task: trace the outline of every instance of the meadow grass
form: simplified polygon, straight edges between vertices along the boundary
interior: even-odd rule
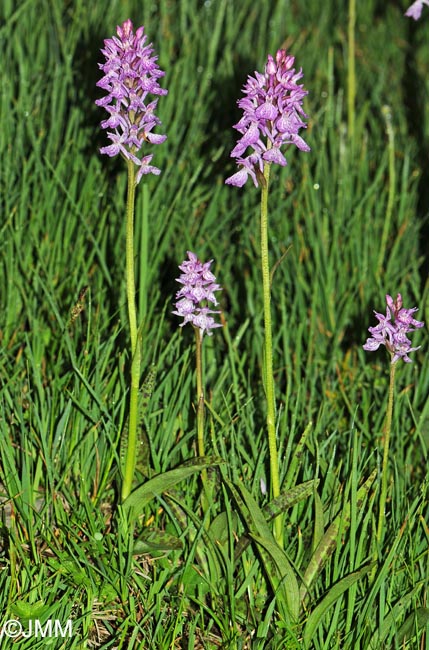
[[[389,369],[385,351],[370,355],[362,350],[375,309],[382,312],[385,294],[401,292],[408,307],[419,306],[418,318],[429,323],[427,151],[429,147],[427,15],[417,25],[403,16],[406,6],[369,0],[357,3],[355,64],[357,85],[353,144],[348,133],[347,74],[347,7],[336,3],[233,0],[92,3],[54,0],[4,0],[1,6],[0,251],[0,513],[0,620],[73,620],[73,638],[2,638],[1,648],[182,648],[281,649],[429,648],[427,459],[429,440],[428,326],[414,336],[413,363],[399,365],[390,450],[391,465],[385,528],[375,569],[373,565],[382,452],[381,439],[388,397]],[[140,429],[142,451],[137,458],[136,486],[193,460],[196,454],[196,417],[193,336],[172,313],[179,264],[189,249],[210,260],[220,284],[224,327],[205,340],[206,453],[224,462],[208,471],[215,483],[210,536],[199,513],[201,486],[198,472],[142,504],[133,522],[119,504],[122,431],[126,422],[129,364],[124,262],[126,165],[100,155],[102,111],[96,105],[101,45],[127,17],[145,28],[158,53],[169,93],[158,106],[168,141],[154,155],[162,176],[146,178],[137,189],[136,206],[138,313],[145,314],[142,381],[156,365],[156,379]],[[226,187],[223,180],[236,171],[230,157],[241,85],[283,45],[304,69],[311,153],[288,152],[288,167],[271,171],[270,214],[273,338],[281,485],[289,489],[306,484],[305,497],[290,498],[285,511],[284,550],[276,550],[260,513],[272,520],[260,483],[270,484],[262,381],[263,329],[258,237],[258,191]],[[299,626],[292,621],[287,605],[294,579],[302,590]]]

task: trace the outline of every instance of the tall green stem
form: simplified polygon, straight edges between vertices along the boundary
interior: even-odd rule
[[[202,350],[203,338],[201,331],[198,327],[194,327],[195,332],[196,350],[196,370],[197,392],[197,443],[198,455],[201,457],[205,456],[204,431],[204,424],[205,414],[203,376]],[[209,486],[207,470],[203,469],[201,473],[201,478],[203,487],[202,498],[202,506],[204,515],[208,510],[210,501]],[[208,519],[206,523],[208,526]]]
[[[267,406],[267,414],[266,418],[270,459],[270,472],[272,497],[276,498],[280,493],[280,487],[278,457],[276,437],[275,416],[276,412],[275,405],[275,392],[273,370],[272,334],[271,311],[271,290],[268,242],[268,199],[270,168],[270,164],[264,164],[264,180],[261,193],[261,262],[263,286],[264,339],[265,345],[265,354],[264,375]],[[274,536],[281,547],[283,543],[283,516],[278,516],[274,522]]]
[[[388,138],[389,175],[389,185],[386,212],[384,220],[383,229],[377,265],[377,277],[382,277],[383,264],[389,236],[391,232],[391,222],[395,200],[396,175],[395,166],[395,136],[390,107],[386,105],[382,107],[382,114],[385,120],[386,127],[386,131]]]
[[[202,338],[201,331],[198,327],[194,327],[196,344],[196,370],[197,392],[197,439],[198,455],[202,457],[205,455],[204,439],[204,397],[203,380],[202,357]]]
[[[349,139],[353,148],[355,132],[355,109],[356,87],[355,60],[355,35],[356,13],[356,0],[349,0],[348,36],[348,84],[347,93],[348,115],[348,127]]]
[[[121,495],[123,501],[127,498],[131,491],[135,467],[138,415],[138,403],[141,357],[141,349],[138,337],[135,294],[134,243],[134,218],[135,196],[135,167],[133,161],[127,161],[128,169],[128,183],[126,217],[126,284],[131,347],[131,380],[129,402],[128,436],[125,463],[124,476]]]
[[[380,547],[382,539],[385,514],[385,508],[387,495],[388,479],[389,446],[392,422],[394,395],[395,372],[397,363],[390,363],[390,375],[389,392],[387,412],[386,421],[383,433],[383,458],[381,484],[381,489],[379,505],[379,515],[377,533],[377,547]]]

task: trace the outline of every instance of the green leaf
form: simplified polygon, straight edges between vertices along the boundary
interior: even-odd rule
[[[155,364],[152,364],[148,371],[140,391],[139,400],[138,427],[139,437],[137,449],[136,464],[136,468],[144,473],[142,469],[149,464],[149,443],[146,431],[144,427],[144,420],[153,391],[155,387],[157,368]]]
[[[16,601],[10,608],[11,612],[16,616],[18,616],[21,622],[25,622],[29,620],[39,619],[43,619],[44,615],[49,611],[50,607],[44,601],[40,601],[33,603],[29,603],[22,601]]]
[[[267,530],[270,534],[265,533],[264,538],[253,534],[252,536],[257,543],[266,550],[277,570],[280,580],[276,582],[272,581],[272,585],[275,591],[278,602],[285,602],[294,623],[298,621],[300,605],[299,600],[299,586],[293,569],[285,553],[277,543],[268,528]]]
[[[90,574],[77,564],[77,562],[69,556],[64,553],[59,560],[56,558],[49,558],[49,564],[54,570],[63,575],[75,585],[82,586],[89,588],[91,587],[93,583],[91,579]]]
[[[262,511],[251,494],[241,483],[234,485],[224,476],[225,481],[231,490],[244,519],[248,526],[250,535],[257,543],[267,574],[277,598],[279,605],[285,604],[288,612],[294,623],[298,620],[299,610],[299,589],[297,580],[292,567],[285,553],[276,542]]]
[[[417,631],[423,629],[429,622],[429,608],[423,607],[419,607],[409,615],[399,629],[397,635],[398,640],[401,645],[412,639]]]
[[[319,485],[319,479],[312,479],[296,486],[283,492],[276,498],[271,501],[263,507],[263,512],[267,521],[271,521],[279,515],[297,503],[312,495],[314,490]]]
[[[138,439],[136,453],[136,469],[141,472],[144,476],[150,475],[149,460],[149,443],[146,431],[144,425],[144,419],[146,415],[151,396],[155,387],[155,383],[157,371],[156,365],[152,364],[148,371],[141,388],[139,392],[138,415]],[[124,423],[121,435],[120,446],[120,455],[123,463],[125,459],[128,435],[128,417]]]
[[[304,431],[295,448],[289,464],[288,470],[284,481],[284,485],[289,486],[295,482],[304,453],[305,444],[310,433],[312,429],[312,422],[310,421]]]
[[[271,521],[280,514],[300,501],[305,499],[313,493],[319,482],[319,479],[312,479],[294,487],[282,493],[263,507],[262,511],[267,522]],[[250,543],[249,537],[245,534],[240,537],[236,547],[234,556],[236,561]]]
[[[310,647],[311,642],[322,619],[328,610],[342,595],[349,588],[369,571],[372,565],[368,565],[342,579],[332,587],[329,590],[323,599],[311,613],[306,623],[303,634],[303,642],[305,648]]]
[[[208,593],[210,587],[209,583],[204,575],[193,565],[188,565],[183,571],[180,578],[181,583],[185,589],[185,593],[192,593],[197,588],[204,593]]]
[[[351,516],[351,505],[348,501],[341,512],[337,515],[320,541],[310,560],[304,575],[302,585],[300,589],[300,599],[302,604],[308,595],[308,590],[321,571],[324,565],[335,549],[339,539],[340,532],[343,536],[350,526]],[[356,502],[357,508],[361,508],[366,498],[377,473],[376,468],[358,491],[356,497]]]
[[[222,578],[222,571],[217,557],[223,550],[217,538],[221,524],[216,522],[218,518],[213,521],[214,527],[210,526],[208,531],[205,530],[204,523],[199,516],[194,513],[186,504],[179,500],[179,495],[172,489],[165,498],[175,517],[176,521],[182,530],[186,532],[188,538],[191,544],[195,546],[195,557],[200,571],[205,578],[206,584],[209,582],[214,585],[215,592],[219,583]],[[228,535],[228,525],[226,521],[223,535]]]
[[[218,458],[202,457],[193,459],[184,463],[179,467],[156,476],[134,490],[124,502],[123,507],[128,508],[136,508],[140,510],[146,506],[152,500],[172,488],[178,483],[188,478],[193,474],[200,471],[205,468],[222,464],[224,461]]]
[[[229,526],[229,518],[227,512],[220,512],[211,523],[208,533],[210,537],[216,545],[220,546],[223,549],[227,547],[230,535]],[[230,516],[232,523],[233,530],[236,530],[237,526],[237,514],[233,511]]]
[[[314,552],[319,544],[323,537],[324,531],[324,526],[323,505],[321,501],[320,497],[316,490],[314,490],[315,508],[314,528],[313,537],[313,544],[312,551]]]
[[[387,636],[396,626],[399,619],[403,617],[413,598],[421,588],[421,584],[417,584],[408,594],[403,595],[397,602],[382,622],[380,627],[371,639],[369,647],[370,650],[377,650],[381,645]],[[416,619],[414,617],[410,624],[410,618],[409,616],[401,627],[398,633],[399,635],[403,627],[402,637],[406,636],[411,630],[410,625],[411,624],[415,630]],[[416,616],[415,615],[414,611],[411,616],[412,617]]]
[[[178,537],[155,528],[148,528],[143,532],[135,542],[133,548],[133,555],[148,553],[156,551],[166,552],[183,549],[183,542]]]
[[[106,603],[110,603],[114,601],[117,597],[117,590],[109,583],[105,582],[101,587],[99,593],[99,598],[101,602]]]

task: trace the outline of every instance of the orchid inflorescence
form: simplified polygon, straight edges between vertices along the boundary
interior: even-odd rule
[[[166,95],[168,91],[159,86],[158,81],[165,73],[159,68],[152,44],[146,45],[146,38],[143,25],[134,32],[132,23],[129,19],[116,29],[118,35],[104,41],[104,47],[101,51],[107,61],[98,65],[105,74],[96,85],[107,91],[107,95],[94,103],[106,109],[110,117],[101,123],[102,128],[110,130],[106,133],[112,144],[100,149],[100,152],[112,157],[120,153],[127,159],[132,161],[139,167],[136,177],[136,185],[143,175],[151,173],[158,175],[161,171],[151,164],[153,153],[138,159],[137,154],[144,142],[159,144],[164,142],[167,136],[153,133],[153,129],[161,123],[155,112],[157,107],[158,99],[147,102],[148,95]]]
[[[402,297],[399,293],[395,301],[390,295],[386,295],[386,316],[374,311],[375,315],[379,322],[375,327],[367,328],[371,335],[363,346],[363,349],[367,351],[374,351],[378,349],[380,345],[384,345],[391,354],[391,363],[393,364],[401,358],[408,363],[412,361],[407,354],[417,350],[421,347],[412,347],[411,341],[408,339],[407,334],[423,327],[424,323],[413,318],[413,314],[419,309],[415,308],[409,309],[402,308]]]
[[[298,133],[300,129],[308,127],[301,118],[308,118],[302,107],[303,98],[309,93],[298,82],[303,76],[301,68],[297,73],[293,67],[295,59],[284,50],[278,50],[275,59],[269,54],[264,74],[256,72],[254,77],[249,76],[243,90],[245,97],[238,100],[238,106],[243,109],[243,116],[234,127],[242,136],[231,153],[231,157],[236,158],[240,170],[226,180],[226,183],[240,187],[244,185],[249,176],[258,187],[263,171],[264,163],[276,163],[284,167],[288,162],[280,149],[283,145],[292,144],[305,152],[311,149]],[[254,151],[243,157],[248,147]]]
[[[210,309],[207,303],[212,303],[215,307],[218,303],[213,292],[221,290],[221,286],[216,283],[216,278],[209,268],[214,260],[204,263],[200,262],[195,253],[188,251],[188,260],[186,260],[178,267],[183,272],[176,281],[183,285],[176,295],[176,301],[175,305],[176,309],[173,313],[184,318],[182,326],[189,322],[196,328],[198,328],[202,337],[205,331],[210,337],[212,328],[222,327],[222,324],[216,323],[212,315],[221,313],[219,311]]]
[[[415,20],[419,20],[423,9],[423,5],[429,6],[429,0],[415,0],[417,1],[413,2],[407,10],[405,14],[407,17],[411,17]]]

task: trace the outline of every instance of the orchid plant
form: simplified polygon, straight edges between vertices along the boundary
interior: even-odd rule
[[[202,349],[204,333],[211,337],[213,329],[222,327],[221,323],[216,323],[214,315],[222,313],[218,310],[213,310],[209,305],[219,305],[214,293],[221,290],[221,286],[216,282],[216,278],[210,269],[213,260],[202,263],[194,252],[188,251],[188,259],[178,266],[182,273],[177,280],[182,286],[177,293],[174,314],[184,319],[180,326],[190,323],[194,327],[196,347],[197,410],[197,441],[198,453],[201,458],[205,456],[204,431],[205,399],[204,390]],[[206,493],[203,502],[204,510],[208,507],[209,500],[206,469],[201,474],[204,489]]]
[[[377,531],[377,544],[381,544],[383,529],[387,494],[388,474],[389,447],[392,424],[396,365],[400,359],[407,363],[412,363],[408,353],[417,351],[421,346],[413,347],[408,335],[424,326],[424,322],[416,320],[413,315],[418,308],[404,309],[402,296],[398,293],[395,301],[390,295],[386,295],[386,314],[374,312],[378,322],[376,326],[368,328],[371,335],[363,346],[365,351],[376,351],[381,346],[385,346],[390,356],[390,375],[388,403],[386,420],[383,433],[383,446],[382,481],[379,505],[379,515]]]
[[[275,57],[268,55],[264,73],[255,72],[255,77],[249,76],[243,90],[244,97],[238,100],[238,105],[243,111],[243,116],[234,127],[241,135],[231,154],[239,166],[239,170],[224,181],[231,186],[242,187],[250,177],[256,187],[261,187],[260,249],[263,291],[264,335],[265,358],[264,381],[267,405],[266,418],[270,459],[271,492],[273,499],[280,495],[280,484],[278,454],[276,438],[276,413],[272,340],[270,269],[268,243],[268,198],[271,164],[275,163],[283,167],[287,165],[286,157],[282,151],[282,147],[293,145],[302,151],[309,152],[310,148],[298,132],[307,126],[303,119],[308,117],[303,110],[302,104],[307,92],[299,82],[303,75],[302,70],[295,71],[294,64],[295,58],[280,48]],[[275,534],[277,542],[282,546],[283,540],[283,531],[282,518],[278,516],[275,520]]]
[[[161,170],[151,164],[153,154],[138,156],[140,150],[148,144],[162,144],[167,136],[152,132],[161,123],[155,113],[158,101],[157,97],[166,95],[168,91],[160,87],[158,80],[166,74],[159,68],[152,44],[147,44],[143,25],[134,31],[132,20],[127,19],[122,25],[117,27],[117,35],[105,40],[102,52],[106,61],[98,65],[104,74],[97,85],[107,93],[103,98],[97,100],[96,104],[104,108],[110,116],[100,124],[106,131],[111,144],[101,148],[99,152],[110,157],[121,155],[127,163],[128,175],[128,182],[126,216],[126,278],[128,311],[131,346],[131,376],[129,402],[128,437],[126,449],[125,464],[121,495],[124,502],[130,493],[135,469],[138,415],[138,406],[141,366],[141,347],[140,334],[141,326],[137,324],[135,275],[134,224],[135,190],[142,177],[151,173],[159,176]]]

